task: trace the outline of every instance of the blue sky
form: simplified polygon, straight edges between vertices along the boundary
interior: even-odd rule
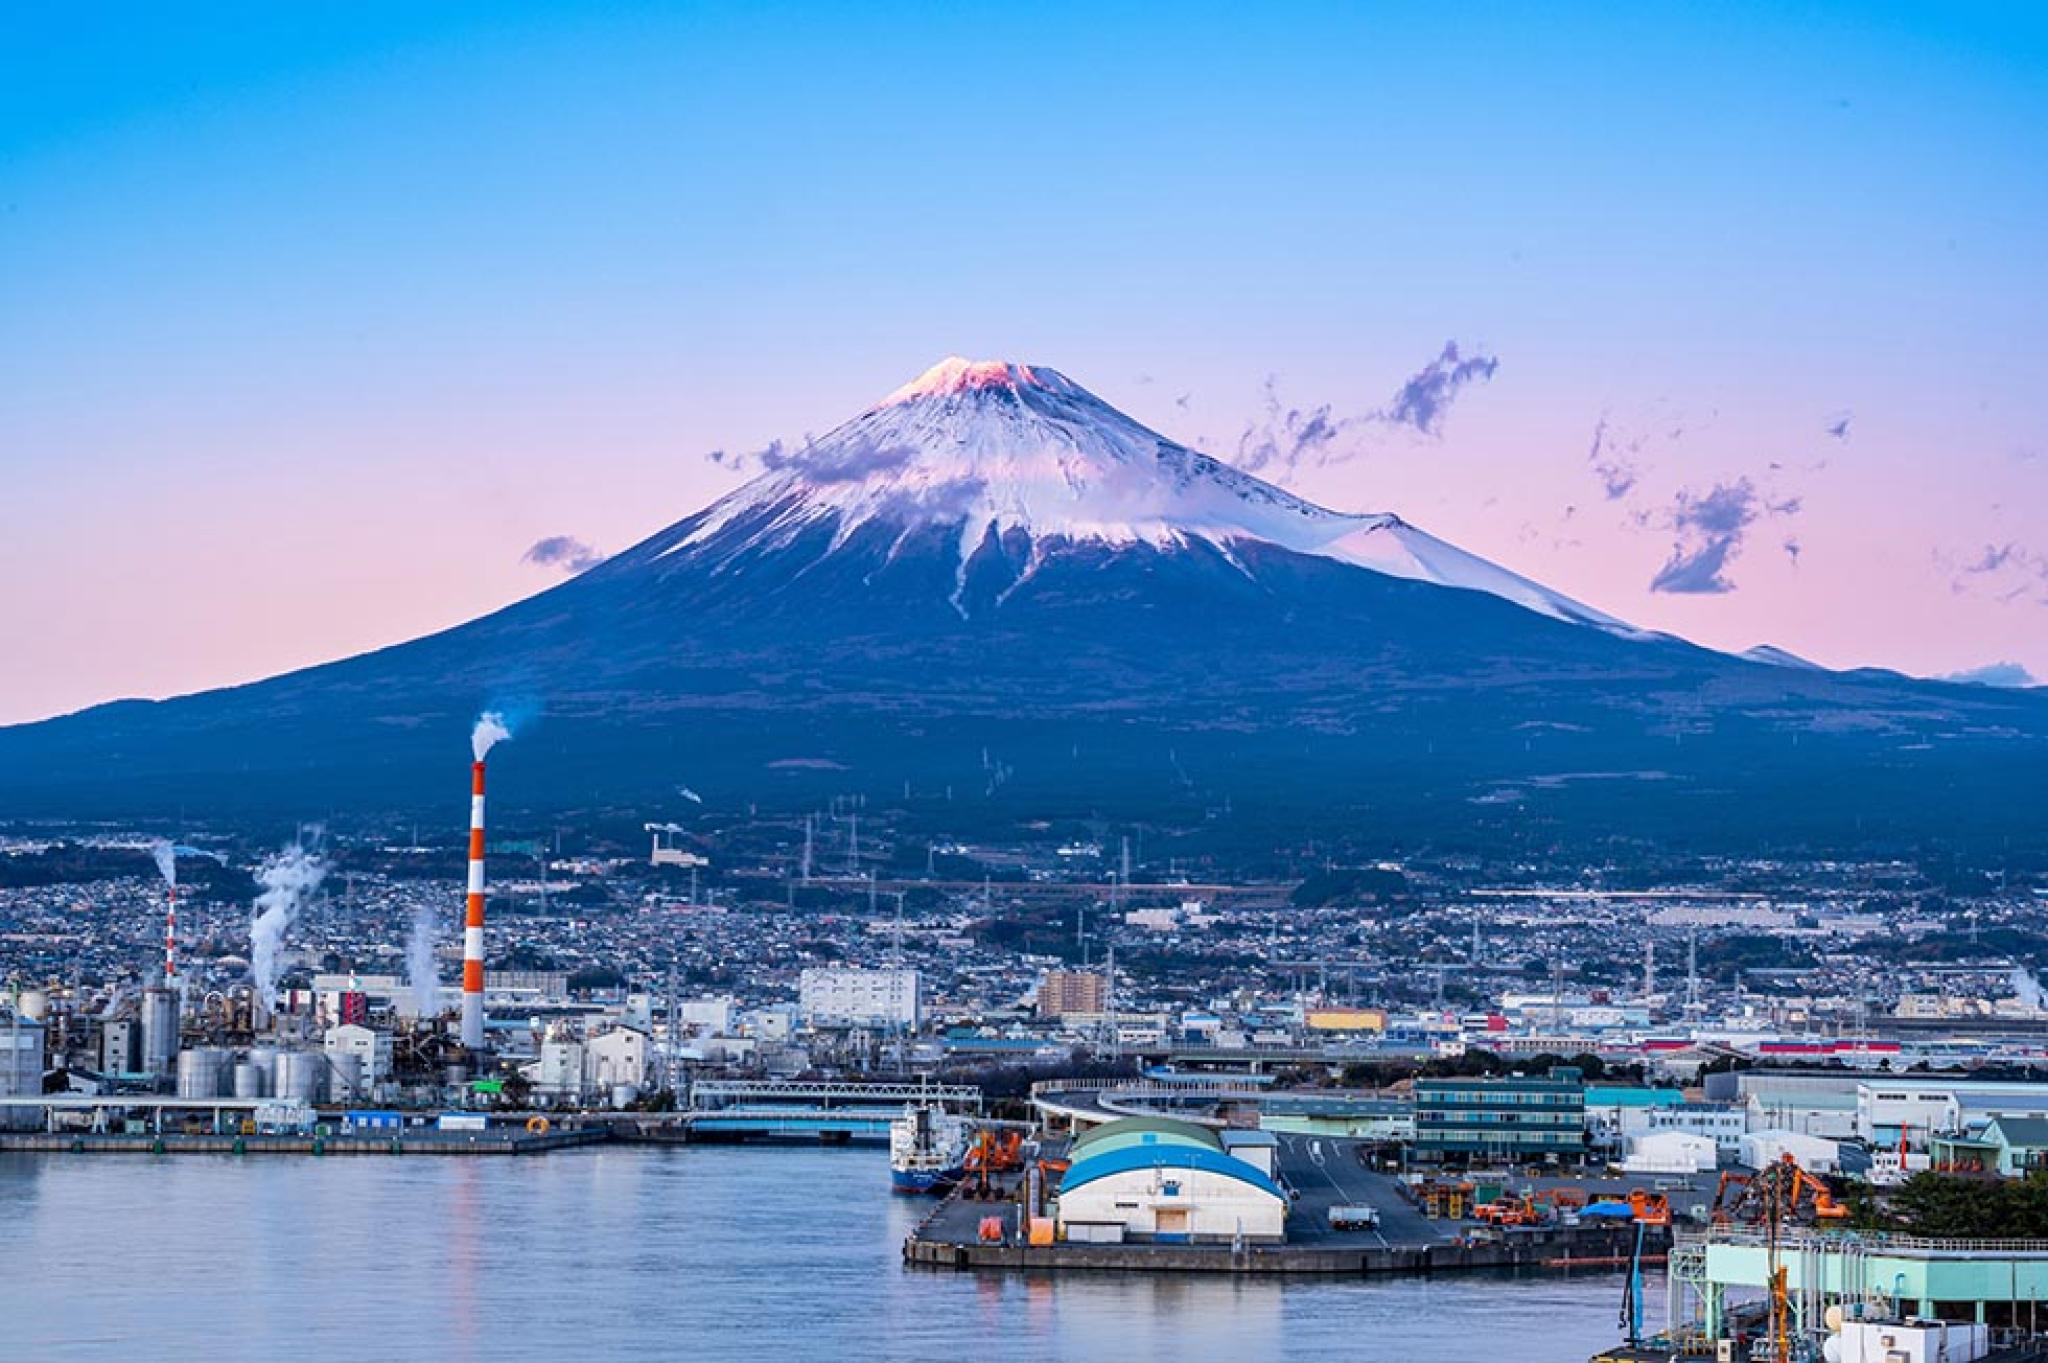
[[[1732,648],[1767,640],[1827,662],[1946,672],[2010,659],[2048,676],[2048,64],[2048,19],[2031,6],[1630,6],[486,6],[18,9],[0,22],[0,631],[35,644],[0,683],[0,721],[249,678],[448,625],[548,583],[521,552],[554,534],[617,550],[731,485],[704,454],[825,429],[950,352],[1051,364],[1156,427],[1229,458],[1279,408],[1375,411],[1450,340],[1500,363],[1460,393],[1436,432],[1383,431],[1285,473],[1294,489],[1345,509],[1388,510],[1624,617]]]

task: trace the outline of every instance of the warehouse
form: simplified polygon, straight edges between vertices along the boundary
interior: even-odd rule
[[[1109,1122],[1082,1135],[1074,1143],[1059,1192],[1058,1219],[1062,1235],[1072,1241],[1150,1241],[1162,1243],[1278,1243],[1284,1240],[1288,1198],[1253,1159],[1230,1153],[1217,1131],[1169,1118],[1141,1117]],[[1267,1147],[1247,1147],[1247,1155],[1271,1155]]]

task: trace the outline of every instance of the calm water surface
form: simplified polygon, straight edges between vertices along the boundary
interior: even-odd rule
[[[1118,1363],[1290,1360],[1433,1363],[1504,1360],[1579,1363],[1613,1338],[1620,1277],[1282,1282],[1137,1275],[976,1275],[902,1268],[898,1246],[925,1204],[891,1196],[880,1151],[706,1147],[673,1151],[602,1150],[526,1158],[0,1156],[0,1220],[11,1250],[0,1273],[0,1342],[19,1359],[363,1358],[481,1360],[604,1358],[776,1359],[796,1363],[875,1359],[1023,1363],[1111,1359]]]

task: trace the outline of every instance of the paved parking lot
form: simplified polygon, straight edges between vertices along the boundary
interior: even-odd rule
[[[1364,1245],[1379,1247],[1425,1245],[1456,1238],[1455,1224],[1431,1221],[1401,1197],[1394,1179],[1366,1169],[1357,1158],[1358,1142],[1310,1135],[1280,1134],[1275,1167],[1284,1183],[1299,1194],[1286,1227],[1290,1243],[1339,1246]],[[1380,1212],[1381,1224],[1376,1232],[1336,1232],[1328,1227],[1328,1209],[1340,1205],[1370,1205]]]

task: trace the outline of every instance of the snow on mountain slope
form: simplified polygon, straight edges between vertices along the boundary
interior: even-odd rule
[[[868,526],[893,530],[898,548],[918,531],[939,527],[958,534],[958,582],[985,541],[1023,533],[1031,544],[1027,580],[1046,556],[1070,545],[1141,545],[1167,550],[1204,542],[1241,567],[1236,550],[1248,541],[1330,558],[1384,574],[1495,595],[1540,614],[1633,636],[1639,632],[1623,622],[1436,538],[1389,514],[1346,514],[1325,509],[1150,430],[1048,367],[951,359],[942,362],[849,422],[794,452],[771,450],[763,459],[766,471],[646,549],[656,558],[705,555],[713,561],[781,546],[822,525],[832,526],[831,552]]]

